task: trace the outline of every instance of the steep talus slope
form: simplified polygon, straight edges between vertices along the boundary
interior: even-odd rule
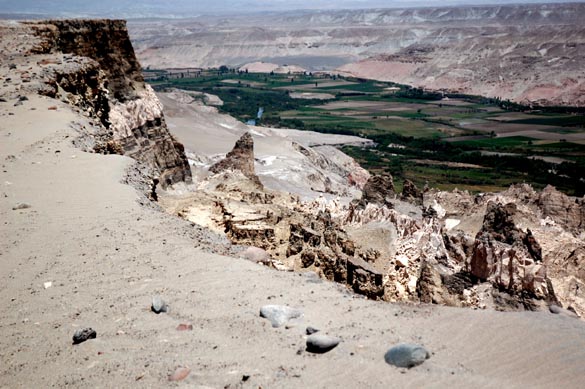
[[[89,116],[99,120],[103,127],[102,137],[94,145],[95,151],[123,154],[140,161],[150,168],[153,176],[165,187],[174,183],[191,180],[191,173],[181,144],[175,140],[168,131],[161,105],[151,88],[145,84],[127,32],[125,21],[107,20],[61,20],[57,21],[44,21],[5,25],[6,40],[26,38],[26,42],[17,51],[5,50],[6,66],[11,65],[9,71],[15,75],[20,75],[22,84],[12,80],[12,94],[28,90],[35,90],[44,95],[62,100],[76,106]]]

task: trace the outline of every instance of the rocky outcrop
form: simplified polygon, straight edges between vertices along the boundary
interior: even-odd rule
[[[303,203],[297,198],[288,194],[273,192],[257,184],[254,168],[254,147],[251,135],[247,132],[237,141],[235,146],[224,159],[209,168],[211,174],[200,185],[201,190],[195,193],[187,206],[172,211],[191,220],[201,222],[202,218],[206,219],[208,225],[217,226],[233,243],[260,248],[268,252],[270,260],[267,265],[280,270],[290,270],[313,271],[323,278],[344,284],[349,288],[372,299],[381,299],[384,295],[383,273],[367,260],[373,262],[380,255],[374,250],[359,250],[336,219],[343,211],[338,198],[328,201],[322,194],[314,201]]]
[[[227,170],[238,170],[251,180],[260,186],[261,184],[259,179],[255,172],[254,163],[254,142],[250,133],[246,131],[235,144],[232,150],[222,160],[210,167],[209,171],[216,174]]]
[[[69,20],[52,20],[36,22],[32,25],[44,39],[43,52],[55,52],[70,53],[77,56],[90,58],[98,62],[107,79],[107,89],[112,94],[111,98],[121,102],[137,99],[136,91],[143,88],[144,82],[140,65],[134,53],[133,47],[130,41],[125,20],[85,20],[71,19]]]
[[[384,294],[384,281],[383,283],[384,274],[376,269],[361,258],[347,258],[347,284],[356,292],[367,296],[371,298],[382,298]]]
[[[541,192],[538,198],[538,205],[542,211],[543,216],[551,218],[556,223],[574,232],[579,233],[585,231],[585,199],[572,198],[560,192],[553,187],[549,185]]]
[[[426,303],[463,307],[468,306],[473,306],[477,304],[477,299],[474,295],[473,290],[473,279],[467,274],[462,272],[451,274],[441,271],[440,267],[426,261],[421,265],[420,274],[417,283],[417,295],[421,302]]]
[[[401,197],[403,200],[413,202],[418,204],[422,202],[423,198],[423,194],[413,182],[407,179],[404,182]]]
[[[480,281],[489,281],[501,291],[524,298],[551,301],[556,300],[547,275],[547,267],[542,262],[542,255],[540,246],[530,231],[524,232],[516,227],[513,219],[517,209],[515,204],[509,203],[504,205],[490,201],[487,207],[482,229],[477,235],[469,265],[469,272]]]
[[[364,186],[361,201],[360,199],[360,204],[363,208],[367,204],[371,204],[385,206],[389,208],[393,207],[391,200],[395,197],[393,179],[391,175],[387,173],[384,173],[379,175],[372,175],[368,180]]]
[[[24,24],[39,38],[30,52],[39,57],[39,64],[50,65],[43,69],[41,86],[38,91],[45,95],[63,100],[81,109],[86,115],[98,119],[105,129],[96,141],[95,150],[99,152],[123,154],[140,161],[150,169],[155,180],[165,187],[178,182],[191,182],[191,172],[183,147],[168,131],[160,103],[151,88],[144,83],[140,65],[137,60],[126,28],[126,22],[121,20],[49,20]],[[56,55],[64,55],[63,60],[55,59]]]

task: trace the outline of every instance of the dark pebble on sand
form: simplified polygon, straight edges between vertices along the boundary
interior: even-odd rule
[[[86,341],[90,339],[94,339],[98,336],[97,335],[96,331],[91,328],[83,328],[85,329],[80,329],[76,330],[73,336],[73,344],[79,344]]]
[[[339,344],[341,340],[339,338],[331,336],[318,334],[313,334],[307,338],[306,344],[308,352],[317,353],[325,353],[335,348]]]
[[[159,296],[155,296],[152,300],[151,310],[157,314],[163,313],[164,312],[168,312],[168,306],[164,300]]]

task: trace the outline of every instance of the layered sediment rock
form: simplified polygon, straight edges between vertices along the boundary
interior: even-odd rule
[[[126,22],[121,20],[49,20],[23,24],[19,27],[21,32],[33,34],[36,38],[29,52],[43,68],[37,76],[39,93],[65,101],[81,109],[86,115],[98,119],[104,129],[95,140],[95,150],[99,152],[125,154],[141,162],[148,167],[157,181],[164,187],[179,182],[191,182],[191,172],[183,147],[168,131],[160,103],[151,88],[145,84],[126,27]]]

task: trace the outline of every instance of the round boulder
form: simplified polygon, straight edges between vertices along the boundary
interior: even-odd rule
[[[250,261],[267,265],[271,262],[270,254],[266,251],[258,247],[250,246],[241,252],[240,255],[243,258]]]
[[[307,338],[306,344],[308,352],[317,353],[325,353],[331,350],[337,346],[341,341],[339,338],[321,334],[315,333]]]
[[[386,363],[399,367],[410,368],[422,364],[426,359],[430,358],[430,353],[422,346],[415,344],[398,344],[388,350],[384,356]]]
[[[288,322],[289,320],[301,317],[303,312],[297,309],[286,306],[278,305],[266,305],[260,308],[260,316],[269,320],[274,328],[280,327]]]

